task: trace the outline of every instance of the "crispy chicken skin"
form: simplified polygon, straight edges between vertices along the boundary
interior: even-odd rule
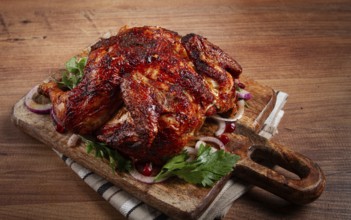
[[[180,152],[187,143],[201,127],[206,117],[218,113],[225,112],[235,107],[235,97],[234,78],[238,77],[241,72],[241,67],[231,58],[219,48],[200,36],[193,34],[182,37],[176,33],[159,27],[146,27],[122,28],[116,36],[101,40],[91,47],[87,64],[84,70],[85,75],[81,83],[70,91],[62,91],[55,82],[44,83],[40,87],[39,91],[50,98],[53,104],[53,113],[57,121],[68,130],[81,134],[95,135],[97,139],[137,161],[149,161],[160,165],[167,159]]]
[[[241,66],[226,53],[217,46],[208,41],[207,39],[195,34],[188,34],[182,38],[182,44],[186,49],[190,58],[193,62],[198,73],[202,75],[207,82],[211,85],[211,90],[214,95],[215,99],[216,113],[222,113],[231,109],[235,100],[235,95],[234,78],[238,78],[242,71]],[[206,114],[210,114],[213,112],[209,112]]]

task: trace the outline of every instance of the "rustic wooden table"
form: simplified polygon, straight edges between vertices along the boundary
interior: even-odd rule
[[[1,0],[0,7],[0,144],[0,219],[79,219],[124,219],[121,215],[74,174],[49,148],[17,129],[10,120],[11,108],[28,90],[48,76],[52,68],[61,67],[66,60],[93,42],[105,32],[124,26],[158,25],[185,34],[191,32],[203,35],[236,58],[243,67],[245,74],[270,87],[287,92],[289,96],[285,109],[285,115],[279,127],[279,133],[274,139],[309,157],[318,163],[326,173],[327,183],[325,191],[319,199],[311,204],[300,207],[289,204],[259,189],[255,188],[234,203],[225,219],[351,219],[351,101],[351,2],[346,0],[326,1],[288,1],[258,0],[252,1],[240,0],[236,1],[224,0],[190,1],[186,0],[168,1],[129,1],[125,0],[77,1],[24,1]]]

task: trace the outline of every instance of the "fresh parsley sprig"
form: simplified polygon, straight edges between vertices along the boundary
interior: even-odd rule
[[[232,154],[227,152],[223,150],[219,150],[215,152],[211,152],[211,147],[207,145],[201,145],[198,151],[196,160],[188,161],[189,156],[186,151],[185,151],[169,160],[162,168],[160,173],[155,177],[155,180],[158,180],[172,176],[176,176],[188,182],[193,184],[197,184],[201,185],[205,187],[214,185],[214,183],[232,171],[235,165],[240,158],[238,155]]]
[[[82,137],[82,139],[86,144],[86,149],[87,153],[92,153],[94,150],[95,154],[95,157],[100,158],[104,158],[108,160],[109,164],[113,171],[117,170],[122,172],[127,171],[131,169],[131,161],[126,159],[115,150],[114,150],[110,148],[104,143],[93,141]]]
[[[237,155],[229,153],[223,150],[219,150],[215,152],[211,152],[211,147],[207,145],[201,145],[198,151],[196,159],[189,161],[189,155],[185,150],[180,154],[170,159],[162,168],[160,173],[155,177],[155,181],[163,179],[172,176],[176,176],[192,184],[197,184],[205,187],[212,186],[220,179],[228,174],[232,171],[240,157]],[[110,148],[104,143],[93,141],[82,137],[82,139],[86,144],[86,149],[87,153],[95,152],[95,157],[100,158],[104,158],[108,160],[109,164],[113,171],[117,170],[123,172],[129,171],[132,168],[131,161],[125,158],[116,151]]]
[[[66,87],[70,90],[77,86],[82,79],[84,74],[84,68],[86,65],[87,61],[87,57],[83,57],[79,59],[77,57],[73,57],[65,63],[66,70],[62,73],[62,79],[60,83],[62,86]]]

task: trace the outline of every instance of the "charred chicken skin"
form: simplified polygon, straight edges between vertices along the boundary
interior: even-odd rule
[[[91,47],[87,64],[84,70],[84,78],[75,88],[69,91],[62,91],[55,82],[43,83],[40,87],[39,91],[50,98],[53,104],[53,114],[56,121],[69,131],[84,135],[94,135],[100,141],[121,152],[136,161],[152,162],[156,164],[161,164],[171,157],[179,153],[183,148],[196,134],[203,124],[206,117],[214,114],[226,112],[236,107],[235,102],[236,96],[235,92],[234,79],[239,77],[241,70],[240,65],[227,54],[204,38],[198,35],[190,34],[183,37],[174,32],[158,27],[139,27],[129,28],[123,27],[116,36],[101,40]]]

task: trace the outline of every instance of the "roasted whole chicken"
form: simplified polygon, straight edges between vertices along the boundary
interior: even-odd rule
[[[67,91],[61,90],[58,84],[53,81],[41,84],[39,92],[49,97],[53,105],[53,113],[55,120],[67,130],[83,135],[93,135],[100,141],[128,156],[135,161],[150,162],[161,164],[171,157],[179,153],[188,142],[194,138],[208,116],[235,111],[236,107],[236,97],[234,81],[241,73],[241,66],[226,53],[211,43],[207,39],[195,34],[189,34],[183,37],[172,31],[163,28],[145,27],[122,28],[116,36],[101,40],[91,47],[84,71],[84,78],[74,89]]]

